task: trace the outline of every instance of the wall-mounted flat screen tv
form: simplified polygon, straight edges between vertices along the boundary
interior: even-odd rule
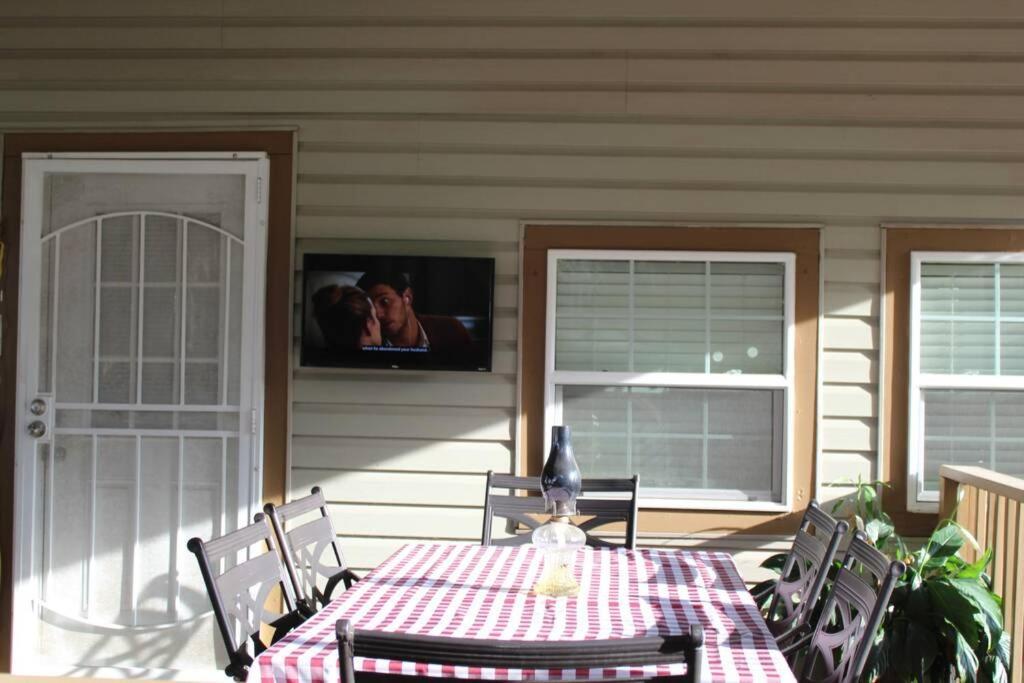
[[[305,254],[303,262],[303,297],[301,357],[302,366],[483,371],[491,371],[492,348],[494,272],[494,258],[325,254]]]

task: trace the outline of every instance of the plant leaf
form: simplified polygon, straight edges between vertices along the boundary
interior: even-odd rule
[[[979,645],[979,633],[974,617],[977,610],[973,603],[950,582],[943,579],[932,579],[925,583],[934,612],[943,616],[948,623],[955,628],[960,637],[965,638],[972,650]]]
[[[930,670],[938,653],[937,634],[929,627],[928,622],[911,620],[907,624],[906,647],[907,653],[914,661],[914,666],[907,673],[919,679],[923,679],[923,673]]]
[[[1010,659],[1012,651],[1010,635],[1004,632],[1001,633],[995,648],[995,654],[1005,669],[1009,669],[1010,665]]]
[[[879,518],[875,518],[868,521],[865,525],[864,529],[871,542],[879,548],[884,542],[894,531],[894,527],[883,519]]]
[[[955,663],[960,680],[969,683],[977,681],[979,662],[974,650],[956,627],[947,620],[946,625],[953,644]]]
[[[770,569],[778,573],[780,573],[788,557],[787,553],[779,553],[770,556],[761,562],[760,566],[767,569]]]
[[[981,669],[986,675],[986,680],[992,683],[1008,683],[1008,673],[1002,662],[996,657],[990,655],[983,660]]]
[[[959,527],[951,524],[934,531],[924,549],[922,561],[922,566],[931,568],[942,565],[947,558],[957,553],[963,544],[964,540]]]
[[[993,551],[990,547],[976,562],[969,564],[965,564],[957,573],[957,578],[968,579],[972,579],[980,577],[984,570],[988,565],[992,558]]]
[[[1002,609],[997,597],[983,585],[979,584],[976,579],[963,579],[957,578],[949,581],[956,589],[976,606],[986,618],[989,623],[989,629],[995,634],[1002,632],[1003,628]]]

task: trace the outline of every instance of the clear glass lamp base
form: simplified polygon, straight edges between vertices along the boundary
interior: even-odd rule
[[[579,594],[580,586],[573,575],[572,566],[574,556],[577,550],[585,545],[586,536],[584,532],[574,525],[565,517],[556,517],[532,532],[532,543],[541,550],[544,564],[541,576],[533,588],[534,594],[552,597],[572,597]]]

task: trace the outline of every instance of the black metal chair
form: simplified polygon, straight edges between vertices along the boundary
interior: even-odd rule
[[[628,479],[592,478],[583,480],[581,496],[576,500],[578,516],[589,517],[578,526],[587,534],[587,544],[596,547],[623,547],[634,550],[636,543],[636,523],[638,511],[638,475]],[[545,515],[545,505],[541,493],[539,477],[521,477],[488,471],[486,484],[481,545],[523,545],[530,542],[530,535],[524,532],[510,537],[496,539],[491,535],[494,517],[502,518],[526,527],[532,530],[544,523],[530,515]],[[608,524],[624,522],[626,526],[624,544],[611,543],[591,534],[594,529]],[[593,496],[607,493],[624,493],[628,496],[603,498]],[[505,489],[507,493],[493,493],[491,489]],[[515,490],[537,495],[515,495]]]
[[[279,506],[268,503],[264,508],[282,552],[287,572],[295,593],[312,611],[329,603],[337,585],[342,582],[347,589],[360,578],[349,569],[339,545],[327,510],[325,498],[320,487],[314,486],[309,495]],[[295,526],[295,519],[314,512],[319,512],[319,516]],[[324,556],[329,548],[330,554],[336,564],[324,564]],[[292,522],[291,530],[285,527]]]
[[[308,614],[299,609],[299,604],[279,554],[272,530],[261,514],[257,514],[254,523],[220,537],[206,541],[196,537],[188,540],[187,547],[196,556],[204,583],[212,604],[217,624],[227,651],[229,663],[224,672],[237,680],[244,680],[255,657],[268,647],[261,639],[260,630],[264,624],[274,629],[271,644],[275,643],[289,631],[307,619]],[[276,613],[266,607],[268,597],[275,586],[279,585],[287,612],[283,614]],[[263,545],[266,551],[237,562],[239,553],[249,553],[255,545]],[[248,639],[253,643],[252,655],[248,650]]]
[[[863,532],[857,531],[854,535],[816,625],[811,632],[783,648],[783,654],[789,656],[807,649],[797,662],[803,662],[797,679],[804,683],[855,683],[859,680],[873,644],[875,634],[883,618],[896,582],[905,570],[905,565],[897,560],[890,561],[887,557],[868,543]]]
[[[795,536],[793,544],[782,568],[779,579],[773,586],[754,596],[759,605],[771,595],[765,618],[769,629],[782,645],[806,624],[817,604],[839,545],[849,526],[847,522],[837,520],[822,510],[816,500],[812,500],[808,505]]]
[[[413,635],[403,633],[353,629],[349,620],[343,619],[336,622],[339,658],[340,683],[355,683],[354,656],[396,660],[439,665],[492,667],[502,669],[586,669],[687,663],[684,675],[659,677],[655,680],[671,683],[694,683],[700,680],[703,655],[703,632],[699,625],[691,625],[688,634],[673,636],[647,636],[634,638],[581,641],[544,641],[534,642]]]

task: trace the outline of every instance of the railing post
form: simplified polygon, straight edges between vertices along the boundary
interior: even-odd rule
[[[940,485],[939,518],[939,522],[952,517],[956,509],[959,485],[958,481],[948,476],[948,473],[944,471],[946,466],[940,467]]]

